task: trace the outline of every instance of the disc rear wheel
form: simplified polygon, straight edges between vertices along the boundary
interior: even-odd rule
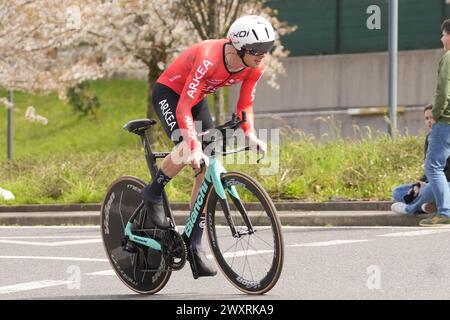
[[[133,223],[133,229],[142,236],[153,237],[157,237],[157,230],[152,234],[151,230],[147,230],[143,229],[146,212],[145,208],[142,204],[141,193],[146,184],[141,180],[137,178],[128,176],[124,176],[113,182],[109,188],[101,207],[101,231],[105,250],[112,267],[119,278],[126,285],[132,290],[142,294],[153,294],[161,290],[166,284],[170,278],[171,272],[166,266],[163,258],[161,252],[138,244],[132,243],[125,238],[125,228],[133,213],[141,207]]]

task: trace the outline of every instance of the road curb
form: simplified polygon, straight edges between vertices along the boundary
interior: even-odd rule
[[[0,212],[0,225],[7,226],[48,226],[53,225],[57,226],[72,225],[99,225],[100,221],[98,211],[88,211],[84,212],[32,212],[7,212],[9,213]]]
[[[393,201],[353,201],[331,202],[318,203],[314,202],[303,202],[286,201],[282,202],[274,202],[277,210],[282,211],[388,211]],[[41,205],[37,204],[29,205],[22,205],[0,206],[0,212],[52,212],[83,211],[100,211],[101,204],[97,203],[88,203],[86,204],[45,204]],[[172,210],[189,210],[189,207],[188,203],[176,203],[171,203]],[[249,210],[252,210],[254,206],[250,204]]]
[[[430,216],[428,215],[409,216],[403,215],[397,215],[389,211],[356,211],[352,212],[334,211],[312,211],[306,212],[284,211],[279,211],[278,215],[283,226],[418,226],[419,221]],[[99,211],[81,211],[77,212],[0,212],[0,225],[7,226],[16,225],[20,226],[53,225],[100,225],[100,215]],[[175,222],[179,225],[184,225],[187,220],[189,211],[174,211]],[[217,219],[217,223],[224,225],[225,221]]]

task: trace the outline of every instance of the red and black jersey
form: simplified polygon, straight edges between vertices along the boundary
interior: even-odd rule
[[[251,68],[247,67],[240,71],[235,73],[231,73],[227,70],[224,59],[224,48],[226,43],[230,43],[228,39],[222,39],[220,40],[207,40],[190,47],[174,60],[158,79],[157,82],[169,87],[181,96],[180,97],[176,111],[176,116],[179,127],[184,130],[186,138],[189,143],[191,150],[200,145],[196,137],[195,128],[191,112],[191,108],[204,98],[207,94],[215,92],[219,88],[236,84],[242,82],[237,108],[237,112],[240,117],[243,111],[246,111],[248,121],[241,126],[246,134],[254,130],[253,119],[253,104],[256,85],[262,74],[264,67],[263,63],[259,68]]]

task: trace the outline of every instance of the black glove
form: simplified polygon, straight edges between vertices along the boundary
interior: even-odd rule
[[[418,181],[418,183],[413,184],[406,195],[403,198],[406,204],[412,203],[417,197],[419,194],[421,185]]]

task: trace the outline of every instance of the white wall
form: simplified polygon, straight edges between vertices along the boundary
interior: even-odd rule
[[[262,79],[257,88],[254,108],[257,127],[264,128],[273,128],[287,125],[300,130],[320,136],[329,131],[328,126],[316,118],[333,114],[334,120],[342,122],[344,136],[353,135],[352,125],[368,126],[375,130],[387,132],[387,126],[383,115],[353,116],[347,114],[347,108],[388,106],[388,52],[377,53],[297,57],[287,58],[283,60],[288,76],[279,78],[280,90],[271,89]],[[422,106],[433,102],[438,63],[444,50],[400,51],[398,62],[398,105],[405,106],[406,111],[399,115],[399,128],[402,133],[406,130],[411,134],[419,134],[424,132],[422,117]],[[239,86],[230,90],[230,109],[233,110],[236,103]]]

